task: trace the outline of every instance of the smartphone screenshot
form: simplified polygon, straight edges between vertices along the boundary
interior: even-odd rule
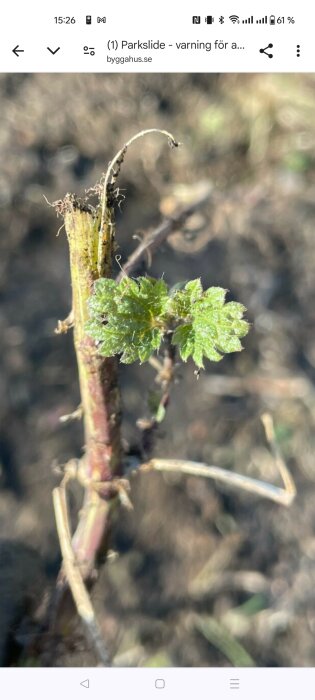
[[[315,668],[315,392],[314,277],[315,255],[315,101],[314,6],[278,0],[259,6],[248,2],[134,3],[14,2],[2,7],[0,55],[0,677],[2,697],[54,700],[58,697],[101,699],[215,700],[314,697]]]

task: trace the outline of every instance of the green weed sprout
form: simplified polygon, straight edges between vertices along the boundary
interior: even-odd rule
[[[189,281],[181,290],[177,285],[170,289],[164,280],[151,277],[141,277],[134,279],[125,276],[119,283],[112,279],[100,278],[95,283],[94,292],[89,301],[90,319],[86,329],[89,335],[97,342],[99,354],[108,357],[119,355],[122,363],[130,364],[138,360],[142,363],[146,362],[160,347],[167,334],[171,335],[171,343],[177,347],[181,359],[185,362],[191,357],[198,368],[204,368],[204,358],[217,362],[221,360],[224,354],[242,350],[241,339],[248,333],[249,323],[242,317],[247,308],[237,302],[225,302],[226,290],[219,287],[213,287],[203,290],[200,279]]]

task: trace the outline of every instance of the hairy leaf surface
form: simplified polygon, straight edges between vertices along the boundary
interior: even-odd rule
[[[140,359],[141,363],[147,361],[153,353],[159,349],[166,332],[172,333],[172,343],[177,346],[180,357],[184,362],[191,356],[199,369],[204,366],[204,358],[214,361],[220,361],[224,354],[242,350],[240,339],[248,333],[249,325],[243,317],[246,308],[238,302],[225,302],[226,290],[219,287],[211,287],[204,291],[200,279],[189,281],[183,286],[175,286],[169,291],[165,282],[151,277],[140,277],[136,280],[125,277],[118,283],[109,279],[100,279],[96,282],[94,293],[90,300],[91,320],[87,328],[88,333],[99,343],[99,352],[105,356],[120,354],[122,363],[130,363]]]

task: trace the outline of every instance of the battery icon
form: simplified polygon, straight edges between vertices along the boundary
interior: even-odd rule
[[[89,15],[87,15],[86,18],[86,24],[89,25],[92,23],[92,17]]]
[[[270,15],[269,22],[271,25],[275,25],[276,21],[276,19],[275,15]]]
[[[205,18],[205,22],[208,24],[212,24],[214,21],[214,17],[212,16],[206,16]]]

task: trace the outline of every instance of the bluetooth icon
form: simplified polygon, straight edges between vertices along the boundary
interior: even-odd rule
[[[220,16],[219,21],[222,25],[224,22],[224,17],[222,16]]]

